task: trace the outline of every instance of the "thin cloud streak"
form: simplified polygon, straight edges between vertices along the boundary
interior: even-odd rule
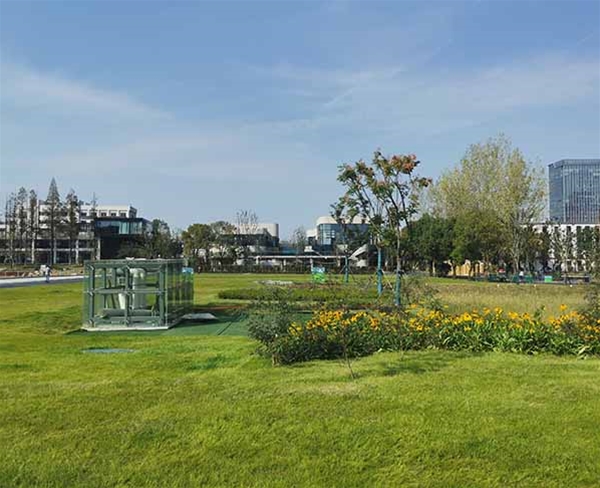
[[[137,100],[126,94],[94,87],[84,82],[70,79],[61,75],[42,72],[27,66],[17,64],[1,59],[0,64],[0,97],[4,103],[19,107],[37,109],[50,109],[61,112],[71,112],[89,114],[98,114],[104,116],[108,114],[117,117],[143,119],[147,118],[156,119],[162,119],[169,118],[168,113],[157,109]]]
[[[439,131],[440,126],[452,131],[452,121],[456,120],[457,128],[464,127],[466,120],[475,122],[490,120],[513,111],[574,104],[586,101],[598,103],[600,92],[600,73],[598,61],[594,59],[571,59],[561,56],[545,55],[537,58],[524,60],[508,65],[487,67],[435,79],[435,73],[421,77],[405,71],[395,71],[393,76],[377,78],[373,76],[369,81],[350,90],[342,90],[332,99],[336,102],[325,104],[310,117],[304,119],[303,124],[315,130],[339,128],[354,129],[374,124],[383,130],[394,127],[398,130],[406,130],[424,135]],[[314,80],[310,84],[316,90],[320,89]]]

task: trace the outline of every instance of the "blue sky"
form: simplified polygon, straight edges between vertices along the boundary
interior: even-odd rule
[[[388,153],[415,153],[422,160],[421,174],[434,177],[460,160],[468,145],[503,132],[531,159],[544,165],[565,157],[600,157],[600,1],[440,1],[436,2],[282,1],[37,1],[33,2],[4,0],[0,2],[0,199],[21,186],[36,189],[44,198],[52,175],[56,178],[63,196],[72,186],[85,201],[95,192],[101,204],[131,203],[147,218],[164,218],[173,228],[221,219],[232,220],[238,209],[253,209],[262,221],[280,222],[284,237],[296,226],[312,227],[317,216],[326,214],[341,191],[336,179],[337,165],[369,157],[377,147]]]

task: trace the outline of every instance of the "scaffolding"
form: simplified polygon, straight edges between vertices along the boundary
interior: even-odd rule
[[[89,261],[85,263],[83,319],[83,328],[90,331],[105,330],[148,330],[167,329],[179,323],[187,313],[193,312],[193,270],[184,266],[184,261],[179,259],[125,259],[123,260],[105,260]]]

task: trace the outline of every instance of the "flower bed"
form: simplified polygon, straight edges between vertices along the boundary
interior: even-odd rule
[[[429,348],[476,351],[505,351],[531,354],[541,352],[557,354],[600,355],[600,321],[574,311],[569,312],[563,308],[559,316],[545,320],[538,314],[506,312],[498,308],[452,315],[441,312],[414,307],[403,313],[391,313],[368,311],[317,311],[307,322],[293,322],[284,333],[279,334],[268,343],[264,343],[266,352],[272,357],[274,362],[284,364],[307,360],[365,356],[380,350],[413,350]]]

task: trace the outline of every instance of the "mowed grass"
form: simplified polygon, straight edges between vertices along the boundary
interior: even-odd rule
[[[255,343],[242,336],[68,333],[80,324],[81,285],[53,285],[0,291],[0,487],[211,486],[438,486],[528,486],[551,487],[597,486],[600,475],[600,360],[502,354],[465,354],[435,351],[378,354],[352,363],[359,378],[352,380],[342,362],[315,362],[288,367],[273,367],[268,361],[253,354]],[[218,290],[233,286],[247,287],[259,279],[290,279],[267,276],[201,275],[196,278],[196,299],[201,305],[216,304]],[[487,284],[452,284],[441,293],[456,297],[454,307],[462,303],[461,286],[495,305],[494,296],[486,297]],[[135,352],[119,354],[91,354],[88,349],[101,347],[131,349]],[[495,297],[508,303],[514,287]]]

